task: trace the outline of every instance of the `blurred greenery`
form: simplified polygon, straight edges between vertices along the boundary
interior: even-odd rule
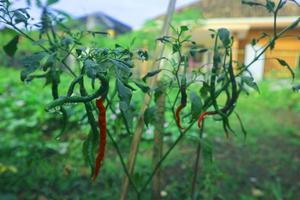
[[[70,117],[67,130],[61,137],[57,137],[63,125],[59,115],[45,112],[43,106],[52,100],[49,88],[38,80],[24,85],[20,80],[20,71],[6,67],[0,67],[0,108],[2,112],[0,116],[0,200],[31,199],[45,200],[50,199],[60,200],[93,199],[118,199],[121,182],[124,175],[119,159],[112,144],[108,141],[104,166],[96,183],[92,183],[89,169],[84,162],[82,154],[82,144],[89,131],[86,120],[81,114],[84,110],[80,105],[67,110]],[[202,144],[204,158],[202,162],[198,179],[197,198],[207,200],[213,199],[230,200],[234,199],[247,200],[291,200],[300,199],[300,134],[299,130],[300,102],[300,95],[291,90],[290,82],[286,80],[265,80],[259,84],[261,93],[251,92],[250,96],[245,95],[241,96],[237,109],[247,131],[247,138],[243,135],[234,113],[231,118],[232,126],[237,133],[226,140],[221,123],[214,120],[209,116],[206,121],[206,127]],[[163,165],[162,195],[164,199],[189,199],[192,179],[194,175],[193,167],[198,140],[199,129],[195,126],[175,149]],[[118,36],[113,39],[101,36],[94,39],[86,37],[84,43],[94,43],[101,46],[111,47],[116,43],[136,49],[142,48],[153,51],[155,45],[154,41],[159,34],[160,27],[159,18],[147,22],[141,30]],[[138,186],[142,185],[151,171],[153,128],[151,124],[144,132],[134,176],[134,180]],[[128,154],[132,136],[125,134],[121,127],[121,121],[113,114],[109,114],[109,119],[114,121],[114,125],[108,123],[108,127],[113,134],[125,158]],[[1,65],[6,66],[15,65],[23,54],[36,51],[37,47],[22,39],[19,50],[16,56],[17,60],[10,59],[5,61],[3,51],[0,51]],[[165,123],[164,151],[170,146],[178,136],[175,123]],[[174,23],[179,24],[186,20],[195,21],[202,15],[198,10],[188,10],[174,15]],[[13,37],[14,33],[9,30],[1,31],[0,46],[2,46]],[[142,101],[142,94],[137,91],[136,95],[141,97],[133,102],[132,109],[139,108]],[[70,77],[64,77],[60,93],[66,93],[65,89],[70,81]],[[150,199],[150,187],[144,194],[143,199]],[[134,192],[130,191],[128,199],[134,199]],[[172,121],[171,115],[167,114],[168,121]]]
[[[19,79],[19,70],[0,67],[0,108],[2,112],[0,116],[0,199],[8,200],[13,199],[117,199],[122,179],[124,174],[119,160],[112,144],[108,142],[108,150],[103,168],[96,183],[92,183],[90,179],[90,171],[83,161],[81,152],[83,140],[89,131],[87,126],[80,126],[86,122],[81,119],[81,107],[77,107],[70,113],[71,117],[67,132],[61,138],[56,138],[62,125],[59,116],[44,111],[43,105],[51,101],[51,97],[48,86],[41,85],[39,81],[34,81],[28,84],[23,84]],[[300,193],[299,174],[300,156],[300,137],[298,120],[300,112],[300,95],[291,91],[289,81],[283,80],[271,80],[260,83],[260,94],[253,91],[250,96],[242,96],[237,108],[248,133],[246,140],[241,132],[238,122],[232,114],[232,125],[236,131],[236,135],[226,139],[220,124],[209,117],[206,121],[206,127],[202,144],[204,149],[203,156],[208,158],[203,161],[198,180],[199,184],[197,190],[199,199],[240,199],[244,200],[269,199],[299,199]],[[196,127],[188,134],[163,165],[163,191],[164,199],[187,199],[190,193],[189,189],[193,175],[193,163],[198,139],[198,131]],[[153,127],[150,126],[143,136],[134,180],[140,185],[150,173]],[[110,127],[125,157],[129,150],[131,136],[125,135],[115,127]],[[175,123],[166,124],[165,143],[164,150],[177,138]],[[61,83],[65,86],[69,81],[67,76]],[[143,199],[151,199],[149,193]],[[213,151],[213,162],[209,161]],[[130,199],[135,199],[132,191]],[[142,102],[136,100],[135,104]]]

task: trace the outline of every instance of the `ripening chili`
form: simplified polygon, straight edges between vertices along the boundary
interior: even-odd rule
[[[103,103],[104,102],[103,98],[96,100],[96,105],[99,111],[98,120],[98,124],[100,132],[100,138],[97,156],[95,162],[95,170],[93,174],[93,181],[95,181],[99,173],[104,157],[105,153],[106,139],[106,109]]]
[[[181,100],[180,104],[177,108],[175,112],[175,117],[177,126],[181,129],[183,129],[183,127],[181,125],[180,112],[186,107],[187,103],[187,98],[186,87],[186,83],[185,79],[183,80],[182,81],[183,85],[182,83],[180,90],[181,96]]]
[[[201,128],[202,128],[201,123],[204,119],[206,115],[212,114],[208,112],[203,112],[200,116],[198,120],[198,127]]]
[[[180,104],[177,108],[175,114],[177,126],[181,129],[182,129],[180,115],[181,110],[186,106],[182,104]]]

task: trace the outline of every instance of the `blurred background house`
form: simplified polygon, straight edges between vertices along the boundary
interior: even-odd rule
[[[261,47],[267,43],[272,35],[274,20],[271,13],[268,13],[265,9],[258,7],[250,7],[246,5],[242,5],[241,1],[231,0],[219,0],[217,1],[205,0],[200,1],[178,10],[178,12],[184,12],[187,10],[193,10],[197,9],[201,11],[204,18],[198,21],[198,25],[194,26],[191,32],[195,41],[207,47],[211,47],[213,44],[208,29],[217,29],[221,27],[224,27],[229,29],[234,37],[234,55],[235,59],[242,63],[244,62],[247,64]],[[281,58],[288,62],[291,67],[296,71],[300,66],[300,26],[299,26],[292,31],[291,31],[276,43],[274,50],[265,52],[264,58],[266,59],[257,61],[250,69],[256,80],[260,80],[265,77],[287,77],[291,75],[288,70],[279,65],[275,58]],[[279,14],[277,22],[278,23],[277,27],[279,31],[286,27],[294,21],[300,16],[300,7],[291,2],[288,2],[284,9]],[[200,60],[195,59],[195,62],[202,62],[207,63],[212,57],[211,52],[208,52],[204,57],[202,56]],[[253,48],[252,43],[253,45],[253,39],[261,37],[264,32],[269,35],[256,42]]]
[[[108,31],[109,35],[114,36],[130,32],[132,29],[130,26],[112,17],[101,12],[98,12],[90,14],[81,17],[80,16],[79,21],[86,26],[85,28],[88,30],[106,31],[107,33]]]

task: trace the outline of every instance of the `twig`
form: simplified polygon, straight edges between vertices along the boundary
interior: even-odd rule
[[[200,157],[202,149],[202,145],[201,142],[203,141],[201,141],[203,137],[204,125],[204,121],[206,120],[203,120],[201,130],[200,128],[199,139],[198,144],[196,152],[196,159],[194,169],[192,185],[191,195],[191,199],[194,200],[195,198],[195,194],[197,182],[198,175],[200,162],[198,161],[200,161]]]

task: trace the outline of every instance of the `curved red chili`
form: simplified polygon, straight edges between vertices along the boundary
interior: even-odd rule
[[[95,181],[99,173],[100,169],[101,168],[105,153],[106,139],[106,109],[103,103],[102,97],[101,99],[96,99],[96,105],[99,111],[98,120],[98,124],[100,132],[100,138],[98,152],[95,162],[95,170],[93,176],[93,181]]]
[[[208,112],[204,112],[199,116],[198,123],[198,127],[201,128],[202,128],[201,123],[205,117],[205,116],[211,114]]]
[[[177,126],[181,129],[183,129],[183,127],[181,125],[180,112],[185,108],[187,104],[187,100],[186,85],[186,81],[184,80],[183,79],[182,84],[180,88],[181,98],[180,104],[177,108],[175,112],[175,118]]]

